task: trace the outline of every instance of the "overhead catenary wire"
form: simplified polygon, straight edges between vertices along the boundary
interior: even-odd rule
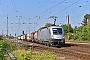
[[[63,0],[63,1],[57,4],[43,12],[36,16],[38,16],[42,14],[55,7],[59,5],[65,1],[67,0]],[[14,5],[15,6],[15,3],[14,4],[13,0],[11,0],[13,3],[13,7]],[[16,11],[15,7],[14,8],[15,12]],[[36,17],[35,15],[34,19]],[[48,0],[45,2],[46,3]]]
[[[77,0],[77,1],[73,3],[67,7],[61,10],[55,14],[55,15],[60,13],[65,10],[69,8],[80,1],[81,0]]]
[[[33,13],[34,13],[42,7],[47,3],[48,3],[49,0],[46,0],[45,2],[40,5],[41,6],[36,7],[36,9],[35,9],[28,14],[25,15],[29,15]],[[37,17],[39,16],[35,16],[34,18],[30,17],[29,18],[26,22],[27,22],[34,19],[36,17]],[[33,24],[37,22],[40,18],[40,15],[39,18],[36,22],[29,22]],[[41,3],[40,1],[39,3]]]
[[[36,18],[36,16],[39,16],[50,10],[59,5],[66,1],[67,0],[64,0],[55,5],[51,7],[39,14],[32,18]]]
[[[44,13],[57,6],[66,1],[67,0],[63,0],[63,1],[59,3],[48,9],[40,14],[39,15],[43,14]],[[37,22],[39,22],[37,21],[41,19],[39,19],[35,22],[37,23],[36,27],[37,25],[41,25],[39,24]],[[47,18],[46,20],[48,20]]]
[[[67,0],[63,0],[63,1],[55,5],[50,8],[39,14],[40,15],[46,12],[51,9],[52,9],[57,6],[61,4],[65,1]],[[38,15],[37,14],[37,16],[38,16]]]
[[[83,13],[78,15],[77,15],[73,17],[71,17],[71,20],[75,19],[82,16],[84,17],[85,13]],[[84,4],[87,6],[77,6],[83,9],[88,8],[90,5],[90,3],[86,4],[88,5]],[[78,9],[73,10],[75,11],[71,11],[66,14],[73,12],[78,11]],[[79,24],[76,22],[72,22],[71,24],[73,25],[74,24]],[[82,20],[83,20],[83,19],[82,18]],[[82,21],[81,20],[81,22],[82,22]]]
[[[62,1],[57,4],[56,4],[53,6],[49,8],[43,12],[37,15],[34,17],[33,18],[33,19],[37,17],[36,16],[37,16],[41,17],[39,16],[41,15],[48,11],[61,4],[67,0],[64,0]],[[37,23],[38,21],[39,20],[41,20],[39,19],[41,18],[37,19],[37,21],[32,22],[34,23]]]
[[[84,9],[90,6],[90,3],[86,4],[87,2],[86,0],[86,3],[82,6],[83,5],[76,6],[81,9],[81,8],[85,8]],[[73,12],[78,11],[77,7],[76,9],[66,12],[66,14],[72,13]]]
[[[79,0],[73,3],[67,7],[65,9],[61,10],[61,12],[70,7],[79,2],[81,0]],[[73,18],[80,17],[82,14],[79,15],[74,17],[71,18]],[[76,11],[78,10],[74,10],[74,12]],[[87,6],[86,5],[86,7],[87,7]],[[58,13],[59,13],[59,12],[58,11]],[[46,21],[46,20],[45,19],[45,21]],[[66,20],[65,19],[65,21],[66,21]],[[44,21],[43,20],[43,22],[44,22]],[[40,23],[39,22],[39,24],[40,24]]]
[[[73,3],[67,7],[63,9],[57,13],[56,14],[60,13],[61,12],[70,7],[79,2],[81,0],[79,0]],[[65,1],[65,0],[57,4],[49,9],[48,9],[45,11],[43,13],[55,7]],[[42,13],[41,12],[41,14],[42,14]],[[46,20],[45,19],[45,21],[46,21]],[[40,23],[39,22],[39,24],[40,24]]]

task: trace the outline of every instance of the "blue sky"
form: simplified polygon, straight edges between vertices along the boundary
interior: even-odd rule
[[[1,20],[0,25],[0,34],[2,34],[2,30],[3,30],[3,34],[6,34],[7,33],[6,29],[7,31],[7,23],[6,25],[7,19],[7,15],[8,17],[8,30],[9,30],[8,34],[14,35],[16,33],[17,35],[21,35],[23,30],[24,31],[26,32],[24,33],[29,33],[39,29],[39,28],[43,26],[47,23],[53,23],[54,20],[51,18],[48,17],[52,16],[56,16],[58,17],[56,23],[57,24],[67,24],[67,18],[66,18],[69,14],[70,18],[70,22],[73,28],[75,26],[79,26],[81,25],[77,23],[81,23],[83,19],[84,15],[90,13],[90,1],[88,0],[0,0],[0,22]],[[26,24],[23,24],[24,23]],[[29,24],[30,23],[32,24]]]

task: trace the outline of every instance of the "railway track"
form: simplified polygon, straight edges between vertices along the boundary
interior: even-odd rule
[[[57,55],[63,54],[63,55],[73,56],[73,57],[76,57],[83,60],[90,60],[90,49],[88,45],[76,45],[76,44],[74,45],[73,44],[70,45],[70,44],[66,44],[66,46],[63,47],[48,47],[49,46],[41,45],[41,44],[38,44],[38,45],[36,44],[38,46],[39,46],[34,48],[35,49],[39,51],[39,50],[49,50],[49,51],[52,51],[55,54]],[[85,46],[88,46],[88,47],[85,47]],[[35,44],[34,44],[35,45]],[[84,47],[83,47],[84,46]]]
[[[76,49],[65,48],[61,48],[51,47],[45,47],[41,46],[36,48],[39,50],[47,50],[51,51],[55,54],[58,55],[62,55],[60,54],[71,56],[75,57],[86,60],[90,60],[90,52],[78,50]]]
[[[61,56],[61,53],[64,57],[68,56],[68,58],[64,59],[66,60],[66,59],[69,60],[71,59],[68,59],[69,57],[72,58],[72,57],[76,58],[80,60],[90,60],[90,47],[89,49],[90,45],[85,45],[81,44],[83,45],[80,45],[76,44],[78,45],[74,44],[68,44],[64,45],[61,47],[51,47],[40,44],[30,42],[24,41],[19,43],[30,47],[31,46],[33,46],[33,49],[37,51],[41,51],[46,50],[50,51],[58,56]],[[85,47],[86,46],[88,47]],[[74,59],[73,58],[73,60],[74,60]],[[76,60],[76,59],[75,58],[75,60]]]

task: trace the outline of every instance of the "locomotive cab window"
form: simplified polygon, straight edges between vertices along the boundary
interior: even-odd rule
[[[62,28],[52,28],[53,32],[54,35],[58,35],[62,34]]]

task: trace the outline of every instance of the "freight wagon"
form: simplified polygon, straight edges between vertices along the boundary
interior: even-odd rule
[[[30,34],[25,34],[17,37],[19,38],[17,39],[22,40],[31,41],[31,39]]]

